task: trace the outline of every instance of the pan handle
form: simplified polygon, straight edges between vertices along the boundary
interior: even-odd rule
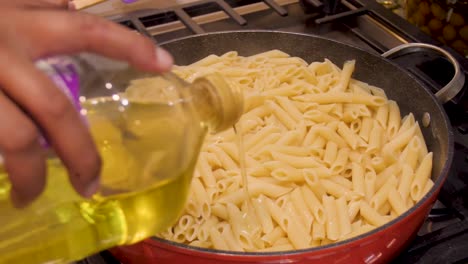
[[[443,49],[433,45],[422,43],[410,43],[406,44],[403,44],[391,49],[381,55],[386,58],[390,58],[394,56],[401,55],[407,53],[420,52],[428,49],[437,52],[441,55],[448,59],[453,66],[455,71],[454,75],[450,82],[437,92],[435,94],[436,98],[443,104],[449,101],[455,97],[459,93],[463,87],[465,82],[465,77],[457,60],[449,53]]]

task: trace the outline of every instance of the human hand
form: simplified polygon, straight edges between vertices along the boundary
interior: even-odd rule
[[[0,6],[4,6],[30,8],[51,8],[64,9],[77,10],[85,8],[102,2],[106,0],[93,0],[95,1],[78,0],[24,0],[8,1],[4,0],[0,0]],[[122,2],[127,3],[133,3],[139,0],[121,0]]]
[[[0,66],[2,70],[0,74],[0,149],[4,159],[4,166],[7,171],[12,185],[11,196],[14,203],[18,206],[24,206],[38,196],[45,186],[46,168],[44,149],[39,145],[40,131],[46,135],[50,144],[69,172],[71,183],[81,195],[89,197],[98,189],[101,160],[88,130],[81,120],[79,115],[64,93],[58,89],[50,79],[35,67],[33,61],[44,56],[77,53],[83,51],[92,52],[117,59],[125,60],[141,70],[159,72],[169,70],[172,65],[172,58],[168,53],[160,48],[156,48],[150,40],[119,25],[91,15],[75,12],[11,8],[0,7]]]
[[[5,7],[16,7],[37,8],[50,8],[67,9],[69,5],[70,0],[17,0],[11,1],[5,0],[1,0],[0,2],[0,6]]]

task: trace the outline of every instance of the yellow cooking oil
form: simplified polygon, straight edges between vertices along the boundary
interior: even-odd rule
[[[42,195],[25,209],[15,209],[9,199],[9,183],[7,174],[3,171],[0,175],[0,263],[20,263],[24,264],[51,263],[66,263],[83,258],[93,253],[118,245],[135,243],[161,231],[172,225],[182,211],[184,206],[198,152],[206,130],[195,115],[186,115],[183,104],[178,108],[172,105],[116,100],[110,96],[86,101],[83,106],[87,122],[103,159],[103,167],[101,175],[101,190],[92,199],[86,200],[77,194],[69,182],[67,172],[58,158],[50,158],[47,162],[47,186]]]

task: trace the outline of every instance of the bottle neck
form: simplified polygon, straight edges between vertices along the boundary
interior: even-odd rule
[[[196,79],[192,84],[188,85],[187,89],[183,89],[182,94],[185,100],[189,100],[193,109],[199,116],[203,125],[207,127],[210,133],[214,134],[229,128],[233,126],[239,119],[243,112],[243,94],[239,87],[232,83],[230,83],[219,74],[210,74]],[[175,82],[180,79],[172,73],[164,74],[164,77],[170,81]]]

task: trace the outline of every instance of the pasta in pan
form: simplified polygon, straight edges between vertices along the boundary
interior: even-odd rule
[[[356,61],[345,62],[342,69],[330,61],[308,63],[278,50],[273,50],[245,58],[232,51],[220,56],[211,55],[191,65],[175,67],[174,73],[189,81],[212,72],[219,72],[235,85],[241,86],[245,96],[245,112],[239,122],[238,130],[244,141],[248,194],[244,190],[240,169],[239,150],[233,129],[207,137],[194,174],[189,200],[184,213],[176,224],[158,236],[166,239],[199,247],[236,251],[282,251],[319,246],[347,239],[367,232],[390,221],[405,212],[426,194],[431,188],[432,153],[428,151],[418,123],[411,113],[402,119],[397,103],[387,98],[383,90],[352,78]]]

